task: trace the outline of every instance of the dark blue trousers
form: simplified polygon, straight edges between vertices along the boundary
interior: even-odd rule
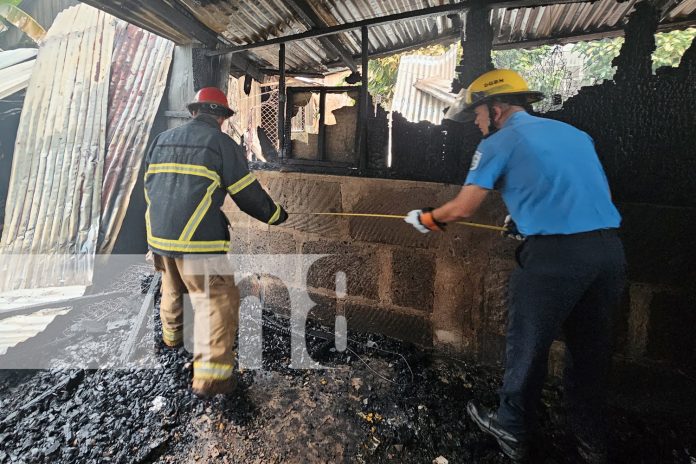
[[[619,303],[625,284],[625,258],[622,244],[615,230],[603,230],[573,235],[533,236],[528,238],[517,251],[518,268],[512,274],[509,286],[509,308],[506,347],[506,364],[497,421],[508,431],[521,438],[529,436],[537,426],[536,412],[547,371],[548,356],[551,344],[559,335],[564,334],[567,350],[564,384],[570,422],[575,432],[587,441],[601,440],[606,434],[606,391],[613,344],[612,330],[614,309]]]

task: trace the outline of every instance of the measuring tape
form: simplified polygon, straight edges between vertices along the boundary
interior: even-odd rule
[[[287,214],[296,215],[307,215],[324,216],[347,217],[383,218],[388,219],[405,219],[407,216],[382,214],[362,213],[333,213],[329,212],[323,213],[297,213],[293,212]],[[455,222],[455,224],[463,225],[465,226],[490,230],[503,232],[507,230],[507,229],[503,227],[469,222]]]

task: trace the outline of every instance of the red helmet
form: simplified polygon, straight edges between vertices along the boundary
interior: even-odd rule
[[[234,110],[231,109],[228,102],[227,97],[223,91],[215,87],[207,87],[199,90],[196,95],[193,102],[190,103],[186,106],[191,113],[200,109],[204,105],[213,110],[221,110],[224,117],[229,118],[234,114]]]

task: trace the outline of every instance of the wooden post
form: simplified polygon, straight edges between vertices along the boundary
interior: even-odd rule
[[[279,153],[281,159],[285,158],[285,118],[286,98],[285,53],[285,44],[281,42],[279,52],[279,69],[280,73],[279,80],[278,124]]]
[[[318,148],[318,160],[326,160],[326,125],[325,121],[326,103],[326,91],[322,90],[320,92],[320,113],[318,141],[319,141]]]
[[[361,172],[368,168],[368,126],[369,104],[368,77],[369,53],[368,55],[369,41],[368,27],[364,25],[361,29],[362,36],[361,45],[362,50],[361,65],[362,83],[360,97],[360,113],[359,117],[360,131],[360,140],[359,165]]]

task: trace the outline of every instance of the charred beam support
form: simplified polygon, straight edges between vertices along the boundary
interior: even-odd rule
[[[283,43],[332,35],[342,32],[360,29],[364,26],[371,26],[383,24],[420,17],[437,16],[451,12],[466,9],[470,2],[459,2],[461,3],[443,5],[432,7],[370,19],[324,28],[310,30],[305,32],[244,45],[224,48],[210,53],[213,55],[231,53]]]
[[[452,89],[454,93],[458,93],[462,88],[467,88],[473,80],[485,72],[493,69],[491,54],[494,32],[489,20],[489,9],[484,2],[478,2],[467,13],[465,30],[462,39],[462,60],[458,69],[459,74],[457,79],[453,82]]]
[[[306,0],[286,0],[286,4],[290,6],[302,19],[310,29],[325,28],[329,25],[319,17]],[[328,36],[318,38],[323,46],[335,53],[348,68],[353,72],[357,72],[357,67],[350,52],[346,49],[337,36]]]
[[[263,82],[265,77],[266,73],[255,64],[252,60],[247,57],[240,54],[232,54],[231,57],[231,67],[237,70],[242,73],[250,76],[254,79],[259,82]],[[233,71],[231,74],[235,74]]]
[[[382,49],[377,52],[369,53],[369,59],[376,59],[410,51],[419,49],[427,46],[434,45],[452,43],[461,36],[460,28],[455,31],[452,31],[423,42],[420,42],[416,44],[402,45],[395,47],[386,49]],[[329,68],[340,66],[341,62],[332,62],[325,65]],[[358,55],[354,55],[353,57],[356,61],[361,59],[362,54]]]
[[[287,76],[297,77],[318,78],[323,78],[326,76],[321,73],[310,71],[286,71],[285,74]],[[260,71],[262,73],[269,76],[280,75],[281,70],[275,69],[265,68],[261,68]]]
[[[232,53],[284,43],[326,36],[362,28],[364,26],[374,26],[416,18],[423,18],[433,16],[439,16],[456,11],[467,10],[478,3],[470,0],[456,3],[436,6],[374,18],[329,27],[310,30],[305,32],[243,45],[222,48],[209,53],[213,55]],[[486,3],[487,8],[522,8],[532,6],[540,6],[570,3],[582,3],[588,0],[531,0],[527,1],[494,1]]]
[[[361,28],[361,45],[362,49],[361,66],[361,75],[362,81],[360,97],[360,133],[359,167],[362,172],[367,168],[368,160],[368,122],[369,100],[369,90],[368,86],[369,82],[369,33],[367,25]]]
[[[318,144],[319,142],[318,151],[318,155],[317,159],[321,161],[326,160],[326,94],[325,90],[320,93],[320,116],[319,125]]]
[[[287,96],[286,93],[285,57],[285,44],[281,43],[279,47],[279,69],[280,73],[279,78],[279,92],[278,115],[278,127],[279,149],[280,159],[285,158],[285,142],[286,144],[285,135],[286,131],[285,124],[285,113]]]
[[[114,16],[125,20],[133,24],[156,34],[162,34],[161,30],[157,30],[163,23],[167,25],[177,37],[189,35],[209,48],[216,48],[219,44],[218,35],[198,20],[184,8],[175,3],[173,6],[170,2],[154,1],[138,2],[136,8],[141,11],[133,11],[134,7],[132,2],[120,0],[106,2],[102,0],[85,0],[84,3],[100,9]],[[176,43],[183,46],[186,42]]]

